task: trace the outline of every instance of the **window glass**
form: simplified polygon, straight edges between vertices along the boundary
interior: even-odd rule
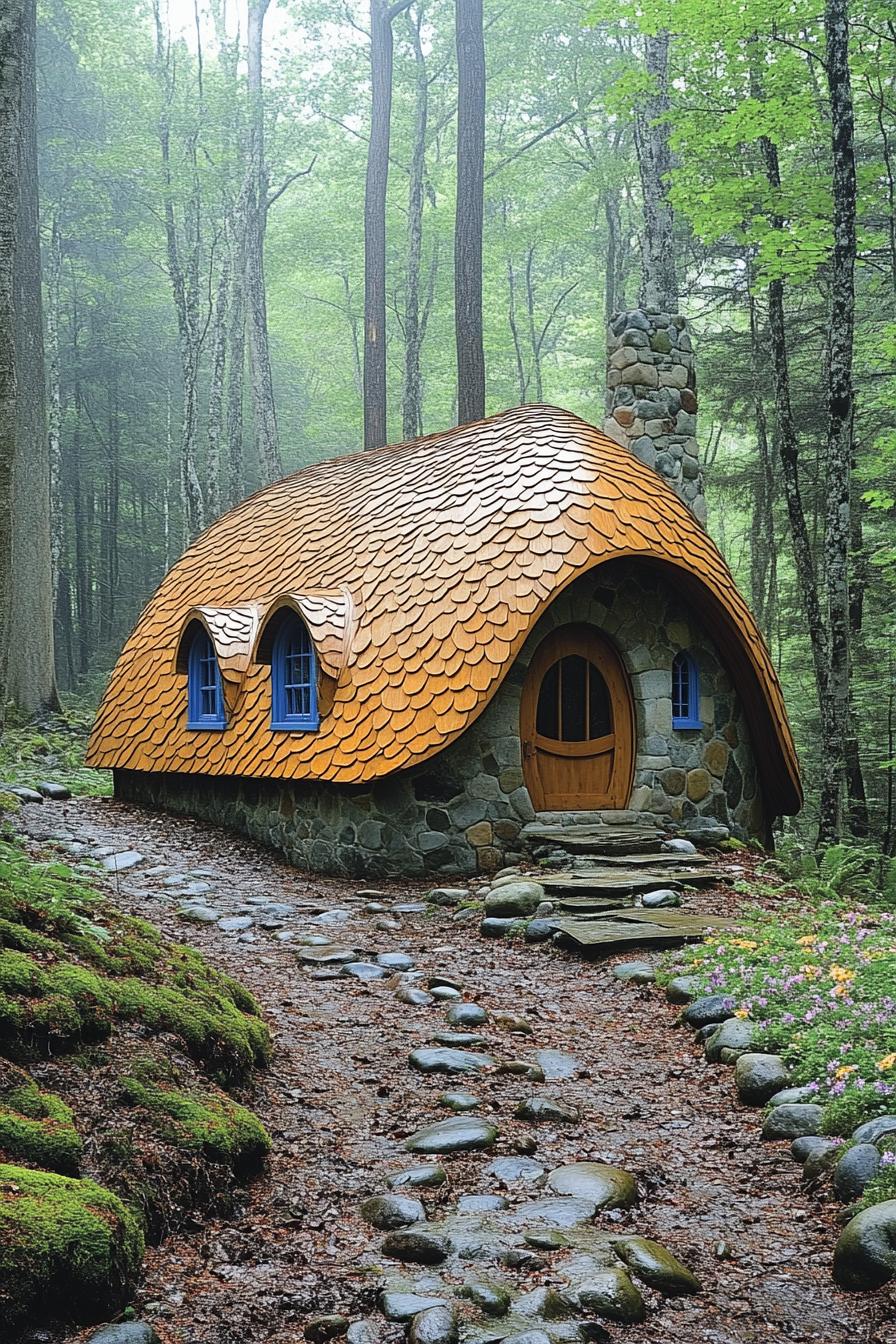
[[[195,728],[210,727],[223,727],[226,723],[220,670],[212,642],[207,633],[203,629],[194,636],[190,649],[188,664],[188,725]]]
[[[319,724],[316,681],[317,671],[312,644],[305,626],[295,617],[285,622],[275,640],[272,656],[272,687],[273,693],[272,720],[274,727],[289,728],[316,728]]]
[[[547,669],[540,687],[536,717],[536,730],[540,735],[555,740],[578,742],[605,736],[612,732],[612,712],[607,685],[599,669],[581,655],[568,655]]]

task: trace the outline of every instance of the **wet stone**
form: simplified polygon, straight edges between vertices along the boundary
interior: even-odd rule
[[[569,1229],[591,1221],[597,1212],[597,1207],[593,1200],[569,1196],[555,1196],[543,1198],[519,1205],[510,1213],[506,1214],[504,1220],[507,1226],[517,1229],[524,1229],[530,1226],[544,1226],[560,1229]]]
[[[637,1183],[632,1175],[620,1168],[604,1164],[591,1162],[581,1162],[554,1169],[548,1176],[546,1186],[556,1194],[577,1196],[593,1201],[598,1209],[627,1209],[638,1201]]]
[[[735,1005],[733,1000],[730,996],[722,995],[709,995],[696,999],[685,1008],[682,1014],[682,1020],[688,1025],[696,1029],[712,1024],[720,1023],[731,1017]]]
[[[448,1239],[444,1236],[434,1232],[413,1228],[406,1228],[388,1233],[382,1244],[382,1251],[387,1256],[409,1262],[425,1264],[438,1264],[447,1258],[450,1250]]]
[[[398,952],[380,953],[376,958],[377,965],[392,971],[407,971],[412,969],[415,963],[413,957],[406,953]]]
[[[789,1080],[789,1071],[783,1059],[779,1055],[748,1052],[740,1056],[735,1065],[735,1083],[740,1100],[746,1104],[756,1106],[763,1105],[773,1095],[786,1086]]]
[[[525,1100],[518,1105],[514,1112],[515,1118],[535,1123],[548,1123],[552,1122],[569,1123],[576,1123],[579,1119],[579,1113],[576,1108],[563,1102],[543,1097],[533,1097]]]
[[[552,1344],[551,1337],[542,1330],[535,1329],[504,1336],[503,1340],[503,1344]]]
[[[434,904],[446,906],[453,906],[469,898],[469,891],[465,888],[440,887],[430,890],[428,894],[428,900]]]
[[[433,998],[440,1001],[449,1001],[461,999],[461,991],[451,986],[445,985],[433,985],[430,991]]]
[[[449,1306],[436,1306],[428,1308],[414,1316],[408,1330],[408,1344],[456,1344],[458,1334],[456,1316]]]
[[[741,1055],[749,1052],[754,1039],[754,1026],[750,1021],[734,1017],[723,1022],[705,1042],[704,1053],[708,1062],[734,1063]]]
[[[680,893],[672,889],[661,888],[644,894],[641,898],[641,905],[646,909],[679,907],[683,903]]]
[[[436,1296],[388,1290],[382,1293],[379,1301],[380,1309],[388,1320],[401,1322],[410,1320],[420,1312],[438,1306],[446,1305],[445,1298]]]
[[[486,1167],[486,1174],[493,1176],[503,1185],[508,1186],[523,1183],[530,1183],[539,1179],[544,1174],[545,1168],[536,1161],[524,1156],[519,1157],[504,1157],[496,1159]]]
[[[346,1333],[347,1344],[379,1344],[379,1335],[374,1322],[368,1319],[362,1319],[352,1323]]]
[[[513,879],[495,886],[485,899],[485,910],[487,918],[496,917],[509,917],[516,920],[533,915],[538,906],[545,899],[545,890],[540,884],[520,879]]]
[[[65,801],[71,798],[71,792],[67,787],[50,781],[39,781],[36,786],[37,792],[50,801]]]
[[[443,1168],[436,1164],[423,1164],[405,1170],[389,1177],[386,1182],[390,1189],[417,1188],[435,1188],[443,1185],[446,1179],[446,1174]]]
[[[463,982],[455,978],[437,973],[429,975],[427,982],[429,988],[433,991],[444,988],[453,990],[460,994],[464,988]]]
[[[838,1239],[834,1254],[834,1277],[839,1286],[850,1291],[869,1291],[890,1282],[896,1273],[896,1200],[888,1200],[865,1209],[850,1220]]]
[[[533,1035],[532,1024],[525,1018],[510,1014],[497,1014],[494,1020],[495,1024],[511,1034],[526,1035]]]
[[[356,951],[327,942],[322,945],[315,945],[304,947],[298,953],[298,960],[303,963],[317,966],[349,964],[356,961],[357,957]]]
[[[337,1314],[331,1314],[309,1318],[304,1327],[304,1335],[309,1344],[326,1344],[326,1341],[344,1336],[350,1324],[348,1317]]]
[[[657,1242],[646,1238],[635,1236],[616,1244],[616,1253],[624,1261],[630,1272],[649,1286],[666,1295],[675,1295],[696,1293],[700,1291],[699,1281],[670,1251]]]
[[[817,1104],[804,1103],[778,1106],[769,1112],[764,1121],[762,1128],[762,1137],[769,1140],[792,1139],[804,1136],[817,1135],[821,1127],[823,1108]]]
[[[487,1019],[488,1013],[478,1004],[466,1002],[452,1003],[446,1014],[446,1020],[451,1027],[474,1027],[481,1026]]]
[[[432,1034],[432,1041],[440,1045],[460,1048],[485,1046],[487,1042],[485,1038],[478,1033],[470,1032],[454,1032],[446,1030],[440,1030]]]
[[[516,918],[504,917],[500,918],[488,916],[480,922],[480,933],[484,937],[502,938],[516,929],[520,921]]]
[[[500,1062],[498,1066],[499,1073],[521,1076],[533,1082],[544,1082],[546,1077],[540,1065],[532,1063],[526,1060],[513,1059]]]
[[[344,923],[351,918],[351,911],[341,908],[335,908],[321,913],[314,917],[312,921],[314,923],[323,925]]]
[[[540,1286],[518,1297],[513,1304],[514,1315],[533,1317],[548,1321],[563,1320],[570,1316],[572,1309],[569,1300],[555,1288],[548,1286]]]
[[[492,1147],[498,1139],[498,1129],[488,1122],[473,1116],[460,1116],[447,1119],[421,1129],[409,1137],[404,1144],[406,1151],[434,1154],[484,1150]]]
[[[791,1144],[791,1154],[796,1162],[804,1163],[817,1152],[824,1152],[830,1140],[817,1135],[796,1137]]]
[[[392,908],[394,912],[401,914],[413,914],[425,912],[427,907],[425,902],[406,902],[394,904]]]
[[[218,927],[225,932],[241,932],[251,927],[253,923],[252,916],[232,916],[218,920]]]
[[[88,1336],[85,1344],[160,1344],[159,1336],[149,1323],[133,1321],[117,1323],[104,1326]]]
[[[845,1204],[859,1199],[868,1183],[877,1175],[880,1165],[881,1155],[878,1149],[872,1144],[859,1143],[845,1152],[837,1163],[833,1175],[833,1188],[838,1199]]]
[[[496,1061],[490,1055],[445,1047],[422,1047],[411,1052],[408,1058],[409,1065],[416,1070],[427,1073],[466,1074],[482,1072],[493,1067]]]
[[[386,978],[389,973],[386,969],[373,963],[358,961],[353,961],[343,965],[341,975],[364,981],[372,981]]]
[[[394,1194],[374,1196],[364,1201],[360,1206],[361,1215],[367,1222],[381,1230],[388,1231],[409,1226],[415,1223],[425,1221],[426,1215],[424,1206],[420,1201],[409,1197]]]
[[[37,790],[23,785],[17,785],[2,783],[0,786],[0,792],[10,794],[17,798],[20,802],[27,803],[44,803],[43,795]]]
[[[502,1211],[508,1207],[508,1201],[501,1196],[486,1194],[469,1194],[460,1196],[457,1202],[457,1213],[462,1214],[470,1214],[496,1212]]]
[[[458,1295],[470,1301],[486,1316],[497,1318],[505,1316],[509,1310],[511,1299],[510,1290],[504,1285],[486,1281],[473,1281],[465,1284],[458,1291]]]
[[[666,996],[669,1001],[676,1004],[685,1004],[690,1002],[698,996],[700,988],[700,982],[698,978],[693,976],[679,976],[670,980],[666,987]]]
[[[419,987],[408,985],[402,985],[395,992],[395,999],[410,1006],[431,1006],[435,1000],[429,992]]]
[[[622,962],[613,968],[613,977],[617,980],[639,984],[647,984],[655,982],[655,970],[651,964],[643,961]]]
[[[144,856],[137,850],[128,850],[109,855],[102,860],[103,867],[112,872],[122,872],[134,867],[143,862]],[[209,890],[206,885],[202,890]],[[191,892],[188,894],[200,894]]]
[[[559,1050],[549,1049],[544,1049],[536,1052],[535,1058],[543,1073],[545,1079],[549,1081],[560,1081],[574,1077],[581,1069],[581,1064],[575,1057]]]
[[[181,894],[186,897],[197,897],[205,895],[212,890],[212,884],[206,881],[194,881],[185,885]]]
[[[637,1323],[644,1319],[645,1309],[643,1298],[624,1269],[610,1268],[594,1274],[576,1288],[576,1295],[580,1306],[604,1318],[622,1323]]]
[[[868,1121],[856,1128],[852,1136],[853,1140],[858,1143],[876,1143],[881,1139],[896,1134],[896,1115],[883,1115]]]
[[[818,1088],[810,1085],[798,1086],[800,1087],[785,1088],[773,1094],[768,1100],[767,1105],[773,1107],[788,1104],[812,1101],[817,1096]]]
[[[210,907],[198,905],[194,906],[185,906],[178,909],[177,913],[181,918],[198,923],[217,924],[221,917],[221,911]]]
[[[465,1113],[477,1109],[481,1103],[479,1098],[470,1092],[462,1091],[447,1091],[440,1094],[438,1098],[439,1103],[451,1111],[458,1113]]]
[[[549,918],[536,918],[529,921],[524,932],[524,940],[531,943],[547,942],[555,933],[555,923]]]

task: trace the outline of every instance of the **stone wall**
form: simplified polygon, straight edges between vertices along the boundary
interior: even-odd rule
[[[703,525],[706,521],[706,503],[696,435],[697,406],[694,356],[685,318],[678,315],[638,309],[616,315],[609,326],[607,340],[608,366],[604,431],[659,473],[669,483]]]
[[[518,861],[521,856],[520,830],[535,815],[523,780],[519,731],[520,694],[527,666],[540,641],[554,627],[583,620],[592,623],[613,637],[632,682],[638,736],[632,807],[683,829],[697,818],[710,818],[730,826],[737,836],[764,835],[764,819],[745,719],[709,637],[655,568],[619,560],[577,580],[540,619],[492,703],[458,741],[432,761],[366,786],[340,786],[293,781],[116,772],[116,796],[209,820],[244,833],[281,852],[297,866],[314,871],[360,876],[472,874]],[[689,647],[701,667],[701,730],[674,731],[671,725],[671,663],[676,650]]]

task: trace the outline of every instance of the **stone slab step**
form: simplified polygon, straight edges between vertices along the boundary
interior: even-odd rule
[[[619,867],[642,868],[684,868],[691,869],[708,866],[713,862],[704,854],[683,854],[661,851],[659,858],[653,854],[608,855],[594,856],[593,868],[610,869]],[[588,871],[583,867],[580,871]]]
[[[555,919],[554,923],[561,942],[586,954],[610,953],[636,947],[660,945],[672,946],[701,939],[711,932],[731,926],[732,921],[721,917],[671,910],[648,911],[634,909],[595,914],[588,918]]]
[[[526,845],[544,845],[565,850],[574,854],[597,855],[618,855],[655,854],[660,852],[664,834],[654,828],[597,825],[545,826],[530,822],[523,830],[522,836]]]
[[[616,895],[631,897],[663,887],[679,890],[683,886],[706,886],[714,884],[720,875],[708,869],[658,868],[636,869],[621,867],[607,870],[597,869],[554,874],[540,878],[540,883],[551,896],[564,894],[575,895],[612,896]]]

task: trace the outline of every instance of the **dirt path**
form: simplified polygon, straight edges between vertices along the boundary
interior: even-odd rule
[[[600,1227],[641,1233],[668,1245],[704,1283],[700,1296],[664,1298],[649,1292],[644,1324],[609,1327],[611,1339],[640,1344],[754,1344],[775,1339],[833,1344],[892,1344],[896,1337],[893,1294],[847,1297],[832,1286],[833,1212],[804,1195],[786,1146],[760,1144],[756,1114],[736,1107],[729,1071],[708,1066],[657,991],[619,984],[607,963],[584,963],[548,947],[482,941],[474,924],[455,921],[453,912],[401,914],[399,929],[381,928],[383,915],[367,912],[357,884],[304,876],[251,845],[204,825],[150,814],[102,799],[27,808],[26,821],[35,839],[59,835],[88,846],[139,849],[145,861],[118,877],[118,902],[194,946],[247,983],[263,1005],[276,1040],[276,1055],[256,1103],[276,1142],[269,1176],[255,1183],[233,1223],[210,1222],[149,1251],[138,1302],[171,1344],[281,1344],[299,1340],[307,1318],[330,1310],[371,1319],[370,1341],[401,1339],[404,1331],[376,1311],[377,1292],[390,1275],[438,1287],[438,1269],[392,1263],[380,1253],[381,1234],[361,1220],[360,1200],[385,1190],[385,1177],[415,1164],[401,1143],[416,1128],[449,1115],[436,1099],[447,1088],[470,1089],[482,1099],[477,1115],[495,1121],[501,1134],[494,1152],[439,1158],[449,1177],[440,1189],[422,1192],[432,1220],[453,1209],[462,1193],[501,1195],[514,1206],[539,1193],[486,1174],[491,1161],[536,1141],[535,1160],[547,1170],[579,1159],[615,1163],[637,1175],[643,1199],[631,1213],[598,1215]],[[301,966],[297,935],[334,931],[337,940],[374,954],[407,951],[419,971],[456,977],[490,1016],[481,1033],[497,1057],[530,1059],[545,1047],[565,1051],[579,1063],[573,1077],[544,1083],[492,1072],[471,1079],[419,1074],[407,1066],[407,1054],[445,1028],[446,1004],[414,1007],[396,999],[397,976],[367,984]],[[217,925],[190,924],[177,915],[181,887],[165,882],[174,874],[209,888],[200,897],[228,916],[270,899],[297,907],[279,926],[224,934]],[[519,1100],[536,1094],[579,1108],[579,1124],[531,1124],[512,1118]],[[543,1284],[564,1283],[557,1253],[502,1274],[520,1294]],[[414,903],[424,888],[408,883],[384,887],[383,905]],[[503,1013],[527,1018],[533,1034],[514,1034],[494,1019]]]

